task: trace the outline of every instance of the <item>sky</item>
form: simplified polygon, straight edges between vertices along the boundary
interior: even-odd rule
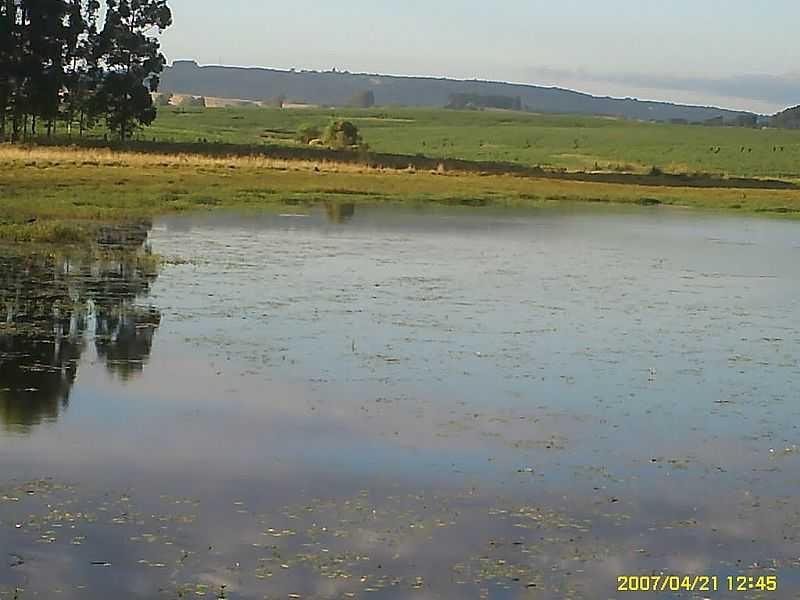
[[[595,94],[721,106],[767,113],[800,104],[800,1],[788,0],[346,0],[169,0],[175,23],[161,38],[167,60],[193,59],[202,64],[329,70],[492,80],[565,87]]]

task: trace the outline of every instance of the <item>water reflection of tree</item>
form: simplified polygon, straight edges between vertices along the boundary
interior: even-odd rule
[[[44,421],[54,421],[68,404],[71,388],[77,375],[77,364],[82,348],[77,344],[32,339],[21,336],[0,335],[0,417],[7,428],[28,431],[31,427]]]
[[[324,203],[327,216],[330,222],[337,224],[342,224],[352,219],[355,214],[355,204],[351,203],[333,202],[329,201]]]
[[[160,314],[155,308],[138,306],[135,301],[146,295],[157,275],[156,262],[144,245],[149,227],[110,228],[101,233],[97,244],[78,249],[45,250],[17,247],[0,251],[0,408],[0,419],[8,430],[27,432],[42,422],[54,421],[68,404],[72,386],[76,379],[80,357],[87,347],[86,340],[94,330],[94,346],[110,371],[126,379],[140,372],[150,354],[154,334],[160,322]]]
[[[154,334],[160,323],[160,312],[153,308],[121,307],[121,310],[113,310],[98,312],[95,345],[99,356],[105,360],[107,368],[125,380],[142,371],[144,365],[151,352]]]

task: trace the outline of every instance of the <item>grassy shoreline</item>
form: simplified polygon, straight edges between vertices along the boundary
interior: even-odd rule
[[[291,160],[261,156],[210,156],[199,154],[119,151],[103,148],[6,146],[0,146],[0,240],[74,242],[89,238],[99,223],[140,219],[175,212],[224,208],[266,208],[324,201],[416,201],[471,206],[534,206],[541,203],[574,202],[680,206],[743,213],[761,213],[800,218],[800,190],[701,188],[612,183],[514,175],[383,168],[360,164],[310,160]]]

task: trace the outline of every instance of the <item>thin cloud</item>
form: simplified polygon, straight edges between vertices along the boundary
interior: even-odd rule
[[[526,75],[534,81],[548,80],[554,82],[568,81],[573,82],[600,83],[622,85],[627,87],[669,91],[679,90],[699,94],[708,94],[720,97],[736,98],[779,106],[795,106],[800,104],[800,73],[781,75],[772,75],[750,74],[720,78],[647,74],[643,73],[625,73],[619,74],[599,73],[582,70],[556,69],[544,67],[534,67],[527,69]]]

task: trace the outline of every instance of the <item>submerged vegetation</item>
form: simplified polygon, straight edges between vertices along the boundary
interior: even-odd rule
[[[356,189],[339,188],[326,197],[342,199],[304,219],[306,194],[280,193],[281,215],[190,215],[166,218],[148,237],[157,252],[190,258],[154,275],[149,254],[136,244],[148,233],[146,223],[120,238],[134,242],[126,253],[111,227],[101,236],[112,254],[12,245],[0,254],[0,304],[11,321],[0,327],[0,444],[7,475],[0,485],[0,541],[9,549],[0,598],[125,598],[133,588],[148,599],[232,598],[613,598],[618,571],[657,573],[686,551],[710,573],[790,574],[797,568],[797,503],[792,501],[798,452],[793,442],[799,334],[793,299],[799,288],[793,256],[796,237],[791,223],[632,212],[607,218],[605,211],[522,211],[362,206]],[[125,168],[108,164],[137,157],[94,156],[98,172],[124,177]],[[449,176],[386,174],[378,181],[447,181]],[[159,168],[180,182],[184,170],[173,163]],[[238,177],[242,162],[217,165]],[[481,194],[457,200],[481,206]]]

